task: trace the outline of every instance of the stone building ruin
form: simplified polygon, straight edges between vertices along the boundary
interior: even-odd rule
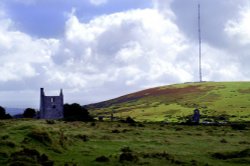
[[[61,88],[59,96],[45,96],[44,90],[42,87],[40,90],[40,119],[59,119],[63,118],[63,92]]]

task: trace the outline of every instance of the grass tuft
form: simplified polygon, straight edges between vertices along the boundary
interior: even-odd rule
[[[49,133],[45,132],[46,131],[36,130],[32,130],[27,136],[43,144],[43,145],[47,145],[47,146],[51,145],[52,141],[51,137],[50,137]]]

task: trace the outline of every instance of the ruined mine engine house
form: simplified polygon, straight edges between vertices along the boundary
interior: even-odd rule
[[[40,90],[40,118],[43,119],[58,119],[63,118],[63,92],[61,88],[59,96],[45,96],[44,90],[42,87]]]

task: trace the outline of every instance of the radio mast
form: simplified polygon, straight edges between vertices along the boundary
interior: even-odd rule
[[[198,32],[199,46],[199,81],[202,82],[202,74],[201,59],[201,27],[200,12],[200,3],[198,0]]]

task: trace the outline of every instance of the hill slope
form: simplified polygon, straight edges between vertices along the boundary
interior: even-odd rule
[[[194,108],[199,108],[201,112],[203,119],[211,118],[211,116],[223,116],[222,119],[226,118],[232,121],[250,121],[250,82],[204,82],[202,83],[192,83],[180,84],[158,87],[145,90],[130,94],[114,99],[90,105],[87,106],[93,115],[101,116],[108,116],[113,112],[114,116],[119,117],[125,117],[130,116],[139,121],[182,121],[187,116],[192,114]]]

